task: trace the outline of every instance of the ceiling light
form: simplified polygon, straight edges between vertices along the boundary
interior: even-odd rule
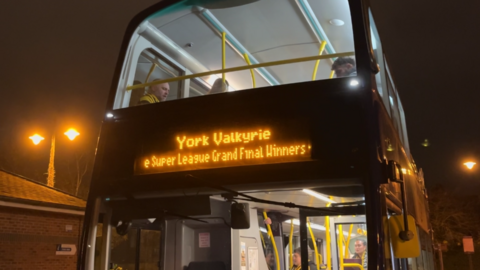
[[[357,86],[359,84],[358,80],[353,79],[353,80],[350,81],[350,85],[353,86]]]
[[[114,115],[111,113],[107,113],[106,117],[108,118],[112,118]]]
[[[304,192],[308,194],[326,202],[333,203],[335,203],[336,202],[314,191],[307,189],[303,189],[303,193]]]
[[[333,19],[329,21],[330,24],[336,26],[341,26],[345,24],[344,21],[343,21],[339,19]]]

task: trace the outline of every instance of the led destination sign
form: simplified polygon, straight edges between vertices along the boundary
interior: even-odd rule
[[[192,135],[184,134],[172,136],[170,142],[165,142],[172,146],[168,151],[156,151],[153,147],[145,149],[149,153],[137,159],[136,174],[144,174],[192,170],[236,166],[276,163],[302,161],[311,160],[311,147],[309,141],[305,139],[291,139],[268,128],[239,131],[218,131],[207,133],[200,135]]]

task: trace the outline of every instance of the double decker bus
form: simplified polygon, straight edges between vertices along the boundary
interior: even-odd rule
[[[100,137],[79,250],[78,269],[169,270],[273,270],[434,269],[432,244],[423,176],[411,157],[403,109],[368,3],[356,0],[164,0],[137,15],[128,26],[115,72]]]

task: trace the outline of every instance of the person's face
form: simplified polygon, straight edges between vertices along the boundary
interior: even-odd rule
[[[362,241],[356,241],[355,244],[355,253],[358,254],[363,254],[364,251],[365,253],[366,247],[363,243]]]
[[[275,262],[274,257],[272,252],[271,252],[266,255],[266,259],[267,265],[269,265],[272,270],[275,265]]]
[[[294,253],[293,256],[293,264],[297,266],[301,265],[301,255],[297,253]]]
[[[166,100],[169,93],[169,84],[167,83],[162,83],[164,84],[160,84],[151,86],[152,95],[153,93],[160,101],[164,101]]]
[[[353,65],[348,63],[346,64],[340,65],[334,68],[335,73],[337,78],[342,77],[344,77],[348,75],[350,70],[353,68]]]

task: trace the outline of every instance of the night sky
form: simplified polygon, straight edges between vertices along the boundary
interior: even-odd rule
[[[45,0],[41,1],[0,1],[0,81],[2,86],[0,102],[0,167],[45,183],[49,149],[49,136],[54,133],[57,138],[57,187],[71,193],[73,185],[65,179],[71,179],[76,155],[92,159],[118,54],[127,24],[138,13],[158,1],[151,0],[128,0],[76,1]],[[480,60],[478,26],[480,5],[479,1],[462,2],[461,6],[450,1],[414,1],[372,0],[372,7],[385,53],[406,113],[408,133],[413,156],[419,168],[423,168],[428,188],[440,183],[459,192],[480,193],[480,170],[466,171],[462,163],[469,157],[480,163],[480,88],[476,82],[480,75],[476,65]],[[82,135],[76,140],[70,143],[62,133],[70,126],[75,127]],[[35,147],[28,138],[34,133],[41,133],[48,140]],[[432,145],[425,149],[420,143],[427,138]]]

